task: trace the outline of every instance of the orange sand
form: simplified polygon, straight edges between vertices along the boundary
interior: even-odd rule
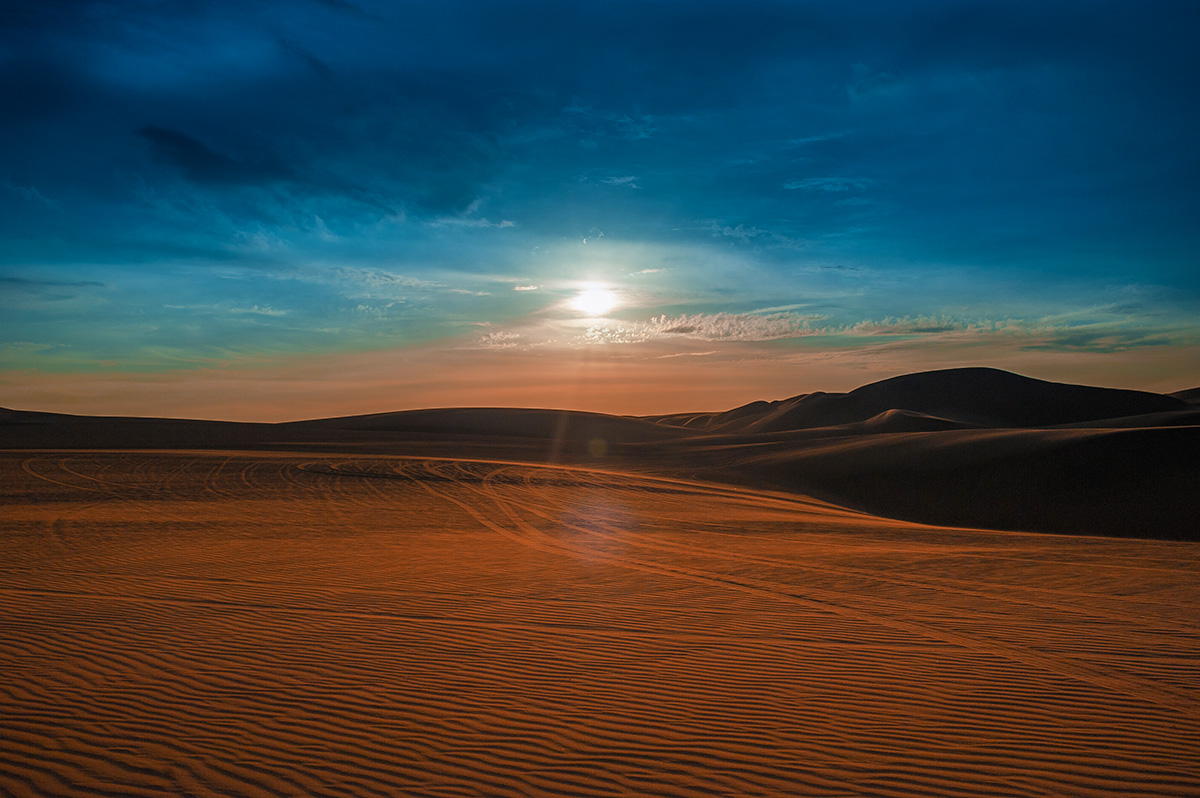
[[[498,796],[553,795],[725,796],[1200,795],[1197,543],[944,529],[872,517],[802,497],[588,470],[442,459],[235,452],[8,452],[0,455],[5,497],[0,558],[0,794],[16,796]]]

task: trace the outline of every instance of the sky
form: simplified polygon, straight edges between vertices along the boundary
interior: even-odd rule
[[[659,2],[290,0],[286,2],[9,0],[0,24],[0,405],[30,410],[273,420],[451,405],[567,407],[624,414],[719,409],[816,390],[843,390],[900,373],[956,366],[993,366],[1047,379],[1167,391],[1200,385],[1200,108],[1195,101],[1200,3],[1163,1]]]

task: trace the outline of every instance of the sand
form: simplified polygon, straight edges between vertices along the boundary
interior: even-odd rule
[[[368,453],[209,451],[32,451],[0,453],[4,508],[0,560],[0,794],[16,796],[528,796],[532,795],[801,796],[1200,795],[1197,543],[940,528],[868,515],[795,494],[632,473],[617,459],[587,469]]]
[[[847,393],[810,393],[775,402],[760,401],[719,413],[672,414],[638,418],[566,410],[480,407],[414,410],[280,423],[255,423],[68,415],[0,409],[0,449],[184,449],[309,451],[502,459],[635,470],[792,491],[877,515],[924,523],[1019,531],[1200,540],[1196,498],[1200,493],[1200,414],[1179,396],[1048,382],[989,368],[965,368],[910,374],[873,383]]]

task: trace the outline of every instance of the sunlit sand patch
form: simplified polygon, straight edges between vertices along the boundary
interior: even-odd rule
[[[6,453],[0,461],[7,490],[3,551],[0,792],[16,795],[913,795],[1184,795],[1200,791],[1195,745],[1200,718],[1196,660],[1197,544],[1056,536],[943,529],[880,519],[799,497],[595,470],[414,458],[225,453]]]

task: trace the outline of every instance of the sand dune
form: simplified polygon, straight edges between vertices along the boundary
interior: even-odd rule
[[[781,446],[772,451],[737,450],[725,452],[751,480],[821,496],[843,504],[886,515],[934,523],[1046,532],[1197,540],[1196,505],[1200,487],[1200,426],[1172,428],[1045,430],[979,430],[870,436],[832,440],[803,447]]]
[[[744,484],[762,484],[819,495],[877,514],[919,521],[1013,530],[1196,539],[1200,530],[1193,517],[1200,476],[1194,455],[1199,418],[1195,407],[1174,396],[1046,382],[992,369],[952,369],[887,379],[844,394],[809,393],[778,402],[754,402],[729,411],[634,418],[568,411],[509,408],[432,409],[275,424],[239,424],[161,419],[99,418],[7,411],[0,415],[0,446],[11,448],[205,448],[410,454],[600,465],[671,474],[702,474],[706,479]]]
[[[1188,409],[1145,414],[1081,422],[1076,422],[1057,425],[1057,428],[1099,428],[1112,429],[1116,428],[1193,426],[1200,425],[1200,408],[1193,407]]]
[[[660,425],[641,419],[575,411],[515,408],[447,408],[396,412],[289,423],[289,429],[314,432],[330,430],[413,433],[440,435],[448,434],[494,438],[512,437],[582,441],[602,439],[612,443],[649,442],[679,437],[682,433],[669,426]]]
[[[703,424],[705,430],[765,432],[862,422],[892,410],[904,410],[979,426],[998,427],[1034,427],[1185,409],[1187,404],[1177,397],[1133,391],[1046,382],[995,369],[974,368],[945,370],[906,375],[876,382],[847,393],[808,393],[777,402],[758,402],[707,417]],[[667,423],[674,423],[671,416],[658,418]]]
[[[657,423],[676,428],[682,427],[694,433],[687,439],[694,442],[711,441],[750,441],[762,443],[768,441],[797,441],[828,437],[894,432],[932,431],[975,428],[977,425],[904,409],[889,409],[864,420],[839,424],[770,430],[756,429],[751,430],[739,429],[728,423],[714,424],[706,422],[689,425],[678,417],[654,417]]]
[[[858,422],[863,433],[876,433],[938,431],[967,428],[975,425],[930,414],[895,408],[881,412],[862,422]]]
[[[706,413],[664,414],[645,418],[670,426],[678,426],[698,430],[718,430],[741,427],[739,422],[753,420],[770,411],[781,403],[758,400],[727,411]],[[785,401],[796,401],[808,395],[801,395]]]
[[[0,794],[18,796],[552,796],[556,795],[771,796],[1180,796],[1200,793],[1197,587],[1195,544],[946,529],[878,518],[793,494],[606,470],[447,459],[264,452],[26,452],[0,454],[5,533],[0,543]]]
[[[1200,404],[1200,387],[1188,389],[1173,392],[1168,395],[1192,404]]]

